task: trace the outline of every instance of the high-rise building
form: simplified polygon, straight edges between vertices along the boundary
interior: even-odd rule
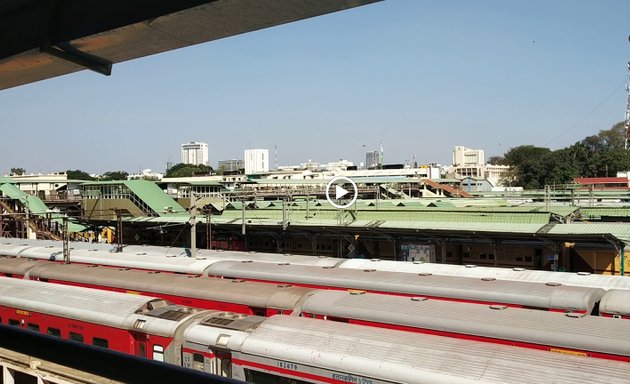
[[[228,172],[236,172],[240,170],[245,168],[244,161],[245,160],[239,159],[232,159],[230,160],[221,160],[218,162],[218,166],[217,170],[219,171]]]
[[[453,152],[453,166],[479,166],[485,164],[485,159],[484,150],[478,149],[470,149],[463,146],[456,146]]]
[[[365,168],[370,169],[376,169],[380,168],[380,152],[378,151],[371,151],[366,153],[366,155]]]
[[[202,165],[208,165],[208,144],[203,142],[189,142],[181,145],[181,163],[185,164]]]
[[[262,173],[269,172],[269,149],[246,149],[244,152],[244,158],[245,174],[250,175],[248,174]]]

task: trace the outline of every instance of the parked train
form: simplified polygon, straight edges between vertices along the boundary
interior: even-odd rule
[[[605,293],[603,289],[566,286],[552,282],[546,284],[504,281],[493,278],[466,278],[425,274],[417,274],[336,268],[327,258],[317,259],[301,256],[315,263],[324,264],[296,265],[291,263],[253,262],[249,258],[236,261],[226,261],[219,256],[204,258],[158,257],[154,254],[146,253],[132,254],[128,252],[116,253],[95,249],[73,249],[72,262],[188,274],[202,274],[214,277],[241,279],[277,284],[290,284],[311,288],[344,290],[351,289],[405,296],[425,296],[438,299],[487,304],[498,304],[517,307],[544,309],[561,312],[570,311],[592,313]],[[0,244],[0,254],[47,260],[61,260],[58,249],[54,245],[34,246],[27,243],[14,245],[11,241]],[[235,256],[229,255],[226,260],[234,260]]]
[[[530,383],[537,382],[610,384],[630,382],[630,371],[626,362],[591,358],[586,365],[583,357],[562,353],[520,349],[498,344],[486,344],[465,340],[368,327],[294,316],[276,315],[269,318],[198,309],[173,304],[158,298],[0,277],[0,323],[71,340],[255,383],[285,382],[290,383]]]
[[[523,268],[504,268],[469,265],[459,265],[432,263],[424,263],[420,261],[408,262],[374,259],[343,259],[321,256],[307,256],[287,254],[212,250],[198,249],[197,258],[191,258],[190,249],[141,245],[124,245],[123,255],[145,256],[144,259],[160,256],[167,259],[178,258],[175,263],[164,262],[157,265],[159,269],[198,274],[204,274],[206,267],[219,260],[254,260],[259,262],[288,263],[295,265],[314,265],[325,267],[410,273],[429,273],[439,275],[484,278],[494,278],[502,280],[534,282],[542,283],[555,282],[566,285],[608,289],[630,289],[630,279],[619,276],[592,274],[588,272],[562,272],[535,270],[530,270]],[[30,257],[51,257],[60,260],[62,252],[61,243],[58,241],[0,238],[0,255],[6,255]],[[110,244],[74,242],[70,244],[73,250],[73,257],[83,258],[79,254],[74,255],[78,250],[103,251],[116,252],[116,246]],[[44,248],[39,256],[27,255],[37,252],[37,248]]]
[[[159,297],[180,305],[252,315],[268,316],[286,314],[421,333],[425,333],[536,349],[555,350],[608,359],[630,361],[630,322],[607,319],[570,312],[565,315],[543,311],[510,308],[502,305],[487,306],[428,299],[424,297],[406,297],[370,294],[359,291],[346,292],[224,279],[211,279],[194,276],[75,264],[63,264],[14,258],[0,258],[0,276],[30,279],[44,282],[93,288]],[[574,336],[566,337],[567,332]]]

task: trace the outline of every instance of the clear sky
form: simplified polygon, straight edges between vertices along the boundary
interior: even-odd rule
[[[388,0],[378,3],[114,65],[110,78],[84,71],[0,92],[0,124],[2,128],[1,175],[13,167],[23,167],[29,172],[48,172],[77,168],[92,173],[119,170],[135,172],[144,167],[163,172],[167,161],[179,162],[179,144],[189,141],[208,141],[210,162],[214,167],[219,159],[242,158],[244,148],[277,148],[279,165],[295,164],[309,160],[324,162],[347,159],[356,163],[364,160],[366,150],[377,150],[382,141],[386,163],[402,163],[415,157],[418,162],[450,164],[454,145],[486,150],[486,157],[501,155],[514,146],[529,144],[555,149],[567,146],[624,119],[627,98],[625,83],[630,52],[630,0]]]

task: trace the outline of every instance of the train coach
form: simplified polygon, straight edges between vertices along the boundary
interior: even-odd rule
[[[231,311],[236,313],[269,316],[276,314],[293,314],[306,317],[421,333],[436,334],[444,336],[537,349],[554,350],[594,357],[630,361],[630,323],[570,312],[564,315],[552,312],[510,308],[502,305],[487,306],[416,297],[368,294],[362,291],[349,292],[324,290],[224,279],[211,279],[189,276],[95,266],[51,263],[14,258],[0,258],[0,275],[37,280],[44,282],[86,287],[158,297],[183,305],[206,309]],[[573,337],[565,337],[568,332]]]
[[[374,259],[347,259],[337,263],[338,268],[357,269],[373,269],[381,271],[408,273],[430,273],[440,275],[466,277],[491,277],[502,280],[546,283],[551,281],[573,286],[578,286],[607,289],[630,289],[630,279],[623,276],[604,275],[585,272],[563,272],[536,270],[531,270],[520,267],[507,268],[480,266],[471,264],[465,265],[458,265],[434,263],[426,263],[418,261],[408,262]]]
[[[171,304],[161,299],[2,277],[0,281],[0,322],[35,332],[39,332],[118,351],[256,383],[282,382],[301,383],[524,383],[536,382],[613,384],[630,382],[628,363],[601,359],[590,359],[587,365],[581,356],[515,348],[503,345],[477,343],[472,341],[361,326],[292,316],[276,315],[268,318],[215,311],[203,311]]]
[[[210,276],[226,278],[236,281],[246,280],[280,286],[289,284],[306,288],[345,290],[350,289],[395,295],[412,296],[421,295],[438,299],[485,304],[498,304],[517,307],[541,309],[561,312],[572,311],[592,314],[605,292],[600,289],[564,286],[557,284],[545,284],[501,281],[494,279],[478,279],[431,275],[417,275],[388,272],[348,270],[324,267],[304,266],[297,266],[285,263],[280,264],[230,261],[217,261],[208,267],[207,271]],[[114,263],[137,268],[140,262],[135,260],[126,260],[122,258]],[[151,270],[152,263],[141,269]],[[104,265],[95,260],[96,265]]]
[[[295,265],[311,265],[349,269],[370,270],[418,274],[418,273],[465,277],[492,278],[503,280],[545,283],[552,282],[560,283],[565,285],[609,289],[630,289],[630,280],[621,276],[602,275],[585,272],[563,272],[532,270],[518,267],[512,268],[505,268],[470,265],[459,265],[432,263],[424,263],[420,261],[409,262],[375,259],[343,259],[321,256],[306,256],[287,254],[210,250],[198,249],[197,257],[202,260],[191,259],[189,249],[141,245],[125,245],[122,254],[131,260],[138,256],[144,256],[144,260],[150,258],[157,262],[153,257],[162,258],[179,258],[175,265],[167,262],[155,266],[164,270],[173,270],[178,272],[203,274],[206,268],[216,261],[244,261],[248,260],[275,263],[289,263]],[[0,238],[0,255],[59,259],[62,252],[61,241]],[[85,250],[115,253],[116,247],[110,244],[74,242],[70,245],[73,251]],[[184,268],[180,265],[195,265]],[[102,258],[98,262],[108,262]]]
[[[421,295],[473,302],[505,304],[530,308],[545,308],[561,311],[576,311],[593,312],[603,292],[597,289],[583,290],[576,288],[577,284],[569,285],[551,281],[545,283],[523,282],[510,283],[494,277],[467,278],[457,279],[451,276],[437,276],[429,272],[411,273],[381,271],[370,269],[342,268],[347,263],[359,265],[357,260],[347,260],[342,264],[330,258],[316,258],[320,264],[302,266],[284,262],[274,264],[271,260],[288,260],[286,255],[266,255],[267,263],[250,263],[252,259],[243,256],[239,262],[230,263],[223,260],[233,260],[233,255],[218,256],[211,258],[165,257],[150,253],[116,253],[88,248],[89,243],[76,243],[82,245],[72,252],[72,262],[194,275],[211,274],[215,276],[264,281],[279,284],[289,284],[328,289],[357,289],[403,295]],[[0,243],[0,253],[27,258],[61,261],[59,242],[32,240],[22,243],[15,240]],[[610,316],[627,317],[630,313],[630,301],[618,301],[608,305]],[[559,277],[573,275],[586,279],[607,278],[606,276],[591,276],[557,273]],[[300,276],[294,278],[286,275],[286,271],[299,271]],[[624,277],[616,277],[609,285],[619,280],[626,281]],[[430,280],[434,281],[420,290],[418,284],[427,284]],[[431,268],[452,267],[456,266],[432,266]],[[434,284],[438,281],[443,281],[442,286]],[[370,277],[365,271],[374,272]],[[378,281],[383,276],[385,281]],[[257,255],[247,254],[252,257]]]
[[[141,264],[150,264],[151,268],[181,273],[202,274],[208,266],[217,261],[232,260],[244,261],[255,260],[259,262],[284,263],[290,263],[296,265],[310,265],[324,267],[334,267],[342,260],[323,256],[308,256],[289,254],[279,254],[250,251],[248,252],[198,249],[195,257],[191,257],[190,249],[141,245],[124,245],[122,252],[117,252],[117,246],[109,244],[78,242],[70,242],[69,246],[73,262],[119,266],[124,260],[139,262],[138,268],[143,269]],[[55,261],[63,261],[63,247],[61,241],[0,238],[0,255],[30,258]]]

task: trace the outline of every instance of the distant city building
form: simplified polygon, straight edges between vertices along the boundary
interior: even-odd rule
[[[323,166],[324,170],[331,171],[344,171],[353,166],[354,164],[351,162],[347,160],[340,159],[339,161],[335,162],[330,162],[326,164]]]
[[[240,159],[233,159],[229,160],[219,160],[217,170],[219,171],[231,173],[233,172],[237,172],[240,170],[245,168],[245,164],[244,160]]]
[[[470,149],[463,146],[456,146],[453,152],[453,166],[459,167],[460,166],[477,166],[485,164],[485,159],[484,150],[478,149]]]
[[[208,144],[203,142],[189,142],[181,145],[181,163],[185,164],[202,165],[208,165]]]
[[[502,186],[508,174],[510,166],[485,164],[485,158],[484,151],[480,149],[470,149],[463,146],[456,146],[453,152],[453,165],[448,172],[458,179],[485,179],[495,187]]]
[[[164,175],[163,173],[155,172],[150,169],[145,169],[138,173],[130,174],[127,177],[128,180],[139,180],[137,179],[144,180],[158,180],[158,181],[162,179]]]
[[[244,162],[245,174],[265,173],[269,172],[269,149],[246,149],[244,152]]]
[[[371,151],[366,153],[366,155],[365,168],[370,169],[378,169],[380,166],[380,152],[378,151]]]

